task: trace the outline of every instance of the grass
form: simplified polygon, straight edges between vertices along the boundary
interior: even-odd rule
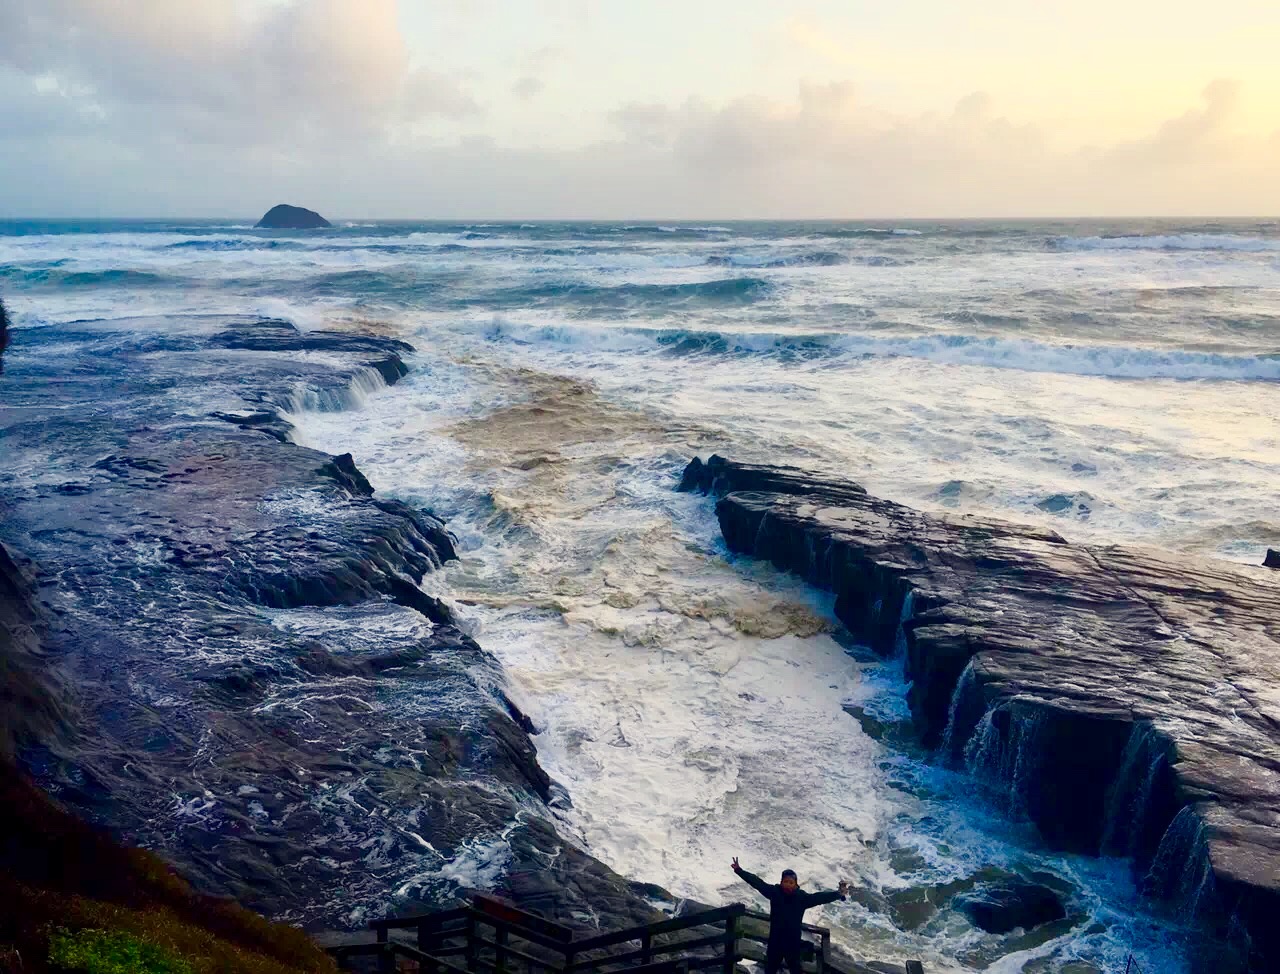
[[[271,922],[232,903],[196,893],[160,859],[147,851],[125,848],[105,833],[68,814],[30,783],[13,765],[0,760],[0,972],[80,971],[89,974],[114,974],[126,971],[153,974],[324,974],[335,970],[332,960],[299,929]]]
[[[49,962],[53,966],[88,974],[193,974],[191,966],[165,949],[124,932],[93,929],[84,929],[74,932],[59,928],[50,939]]]

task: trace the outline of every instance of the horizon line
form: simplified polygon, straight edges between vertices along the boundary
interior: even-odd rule
[[[328,221],[395,223],[587,223],[668,224],[682,222],[716,223],[805,222],[815,223],[864,222],[915,222],[919,223],[1004,221],[1133,220],[1174,220],[1219,221],[1234,220],[1280,221],[1280,214],[1210,214],[1200,213],[1170,214],[1132,213],[1115,215],[1058,215],[906,216],[803,216],[713,217],[691,216],[635,217],[599,217],[589,216],[567,217],[490,216],[426,217],[344,216],[328,217]],[[119,215],[98,216],[84,215],[0,215],[0,222],[41,221],[177,221],[181,220],[204,221],[220,220],[257,223],[258,218],[223,214],[199,215],[184,214],[159,216]]]

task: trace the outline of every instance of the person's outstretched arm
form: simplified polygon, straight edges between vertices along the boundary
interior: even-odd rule
[[[744,869],[739,865],[737,857],[733,857],[732,870],[742,879],[767,898],[771,898],[771,895],[773,887],[754,874]]]
[[[806,894],[805,904],[806,908],[813,906],[817,906],[832,902],[836,900],[842,900],[846,898],[848,891],[848,885],[846,881],[841,881],[837,890],[833,891],[826,891]]]

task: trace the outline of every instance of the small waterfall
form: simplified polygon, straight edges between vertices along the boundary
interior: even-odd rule
[[[1005,793],[1011,815],[1027,815],[1026,798],[1040,768],[1040,737],[1046,718],[1040,711],[1002,705],[985,713],[964,748],[965,768],[973,775],[998,784]]]
[[[915,593],[914,589],[909,589],[904,598],[898,624],[895,635],[894,654],[896,658],[905,660],[908,648],[905,624],[912,618],[914,610]]]
[[[285,413],[318,412],[334,412],[360,408],[370,394],[387,388],[386,380],[380,371],[370,366],[364,366],[355,372],[344,387],[333,389],[321,389],[303,385],[295,386],[280,404]]]
[[[1143,882],[1143,890],[1148,895],[1171,903],[1185,923],[1195,922],[1214,901],[1214,882],[1209,859],[1204,823],[1189,804],[1181,809],[1166,830]]]
[[[767,512],[762,514],[753,539],[753,543],[752,550],[748,553],[756,557],[761,558],[768,557],[762,553],[763,541],[766,531],[766,529],[770,522],[769,514]]]
[[[1104,810],[1104,830],[1100,845],[1101,854],[1134,858],[1139,852],[1139,848],[1153,803],[1156,781],[1167,764],[1167,755],[1150,722],[1142,721],[1133,725],[1118,772],[1106,796]]]
[[[940,747],[940,754],[944,762],[949,763],[955,760],[957,744],[956,738],[957,716],[963,701],[976,687],[977,680],[973,658],[971,658],[965,667],[954,689],[950,703],[947,722]]]

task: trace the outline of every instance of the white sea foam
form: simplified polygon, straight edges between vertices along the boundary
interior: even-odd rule
[[[959,801],[939,802],[916,793],[947,794],[954,779],[892,754],[868,739],[843,709],[850,701],[889,720],[905,716],[900,668],[857,663],[827,635],[807,629],[753,635],[760,625],[801,625],[830,611],[821,596],[757,563],[722,564],[709,501],[675,493],[671,441],[649,434],[644,419],[596,409],[572,382],[562,387],[575,408],[561,420],[560,380],[541,379],[534,385],[472,355],[460,370],[480,380],[467,394],[479,410],[495,400],[490,383],[517,383],[495,398],[516,405],[531,396],[533,411],[513,413],[517,438],[499,415],[477,425],[407,408],[424,394],[433,402],[449,369],[410,377],[357,413],[299,416],[304,442],[325,449],[354,448],[361,468],[382,488],[434,504],[463,536],[463,560],[449,569],[439,594],[463,599],[462,620],[499,658],[537,726],[540,761],[574,798],[559,824],[615,868],[708,902],[750,897],[724,869],[733,854],[763,870],[791,864],[815,887],[843,878],[884,891],[956,880],[986,866],[1050,870],[1079,887],[1091,913],[1107,917],[1108,933],[1069,931],[1035,952],[1055,961],[1109,962],[1135,948],[1170,972],[1181,969],[1176,949],[1164,953],[1133,920],[1132,892],[1107,869],[1077,866],[1019,845],[1019,833],[997,814]],[[930,969],[955,969],[958,952],[1001,959],[1000,939],[976,932],[952,912],[908,934],[883,915],[851,905],[831,908],[813,918],[834,926],[836,941],[866,958],[924,957]],[[465,462],[439,463],[440,441],[464,442]],[[467,875],[505,861],[500,847],[487,860],[464,856]],[[497,502],[492,507],[475,504],[478,487]],[[527,467],[523,456],[554,458]]]
[[[1154,348],[1101,345],[1083,346],[965,335],[875,336],[832,333],[804,334],[760,331],[698,332],[689,330],[558,324],[526,324],[497,316],[481,326],[486,339],[551,344],[610,352],[644,352],[671,351],[686,354],[770,355],[805,358],[824,357],[910,357],[943,364],[1106,377],[1280,381],[1280,354],[1243,355]]]

